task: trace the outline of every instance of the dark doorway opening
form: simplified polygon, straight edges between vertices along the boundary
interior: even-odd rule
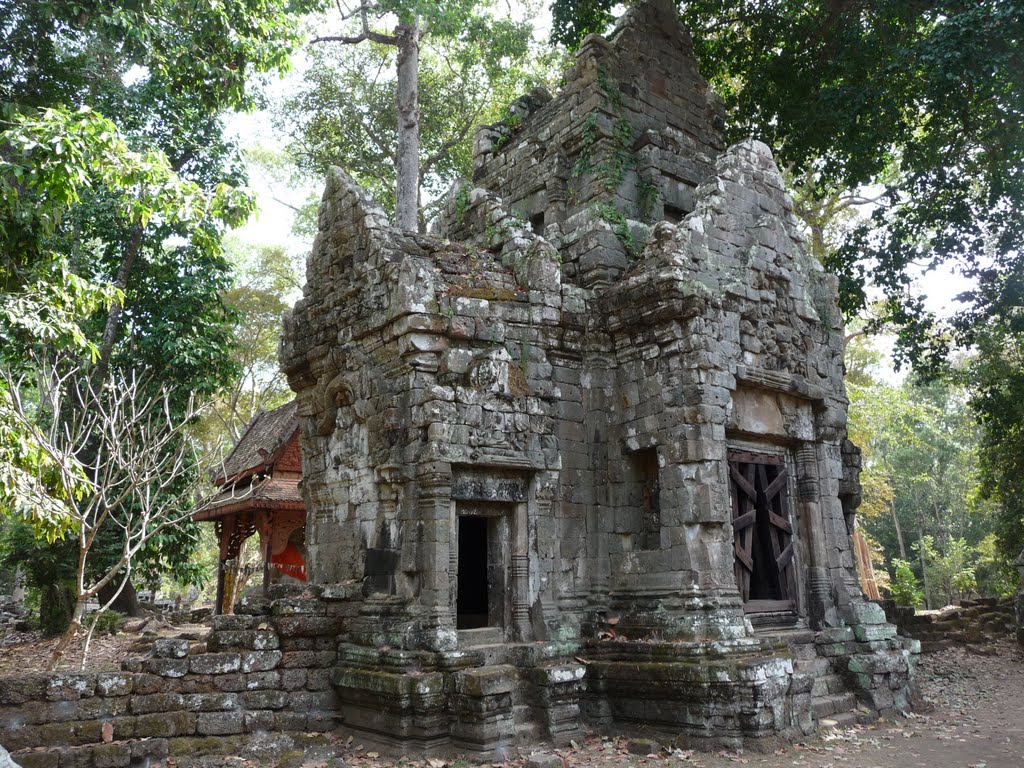
[[[456,606],[457,629],[474,629],[489,626],[488,575],[488,519],[484,517],[460,516],[457,520],[458,529],[457,533],[458,543],[457,601]]]
[[[734,534],[735,572],[738,587],[747,612],[785,611],[795,609],[796,589],[793,530],[788,485],[788,473],[782,456],[737,452],[729,452],[730,488],[732,500],[732,521]]]
[[[530,222],[532,230],[536,235],[544,235],[545,213],[542,211],[530,217]]]

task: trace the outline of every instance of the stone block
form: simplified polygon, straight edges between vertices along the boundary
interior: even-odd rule
[[[292,691],[304,689],[307,683],[307,672],[303,669],[286,669],[281,672],[281,685],[283,690],[288,691]]]
[[[262,672],[275,669],[280,663],[282,659],[282,652],[277,650],[261,651],[242,652],[240,659],[240,665],[241,671],[245,673],[256,672]]]
[[[873,602],[865,601],[853,603],[850,607],[851,617],[851,623],[855,625],[860,624],[868,625],[879,624],[883,624],[887,621],[884,610],[879,604]]]
[[[190,664],[188,658],[176,658],[157,657],[146,659],[143,665],[144,672],[168,678],[180,678],[188,674]]]
[[[109,697],[129,695],[133,690],[134,686],[134,680],[131,675],[119,673],[101,673],[97,676],[96,693],[98,696]]]
[[[872,624],[870,625],[858,625],[854,627],[854,632],[857,640],[863,642],[883,640],[896,637],[897,632],[896,627],[890,624]]]
[[[334,635],[338,634],[339,622],[335,617],[311,615],[293,615],[278,617],[275,622],[278,631],[282,637],[305,637],[321,635]],[[266,649],[278,646],[265,646]]]
[[[213,677],[213,684],[216,689],[220,691],[235,692],[241,691],[246,689],[246,679],[245,675],[232,673],[219,676]]]
[[[256,617],[261,617],[266,615],[270,612],[272,604],[272,600],[256,595],[245,595],[236,606],[237,615],[248,615]]]
[[[280,689],[280,673],[276,671],[265,671],[244,675],[245,687],[246,690],[255,690]]]
[[[244,692],[239,695],[239,700],[244,707],[251,710],[274,710],[284,708],[288,702],[288,696],[284,691],[276,690],[257,690]]]
[[[251,615],[237,614],[214,615],[211,620],[212,626],[214,633],[225,631],[238,631],[255,629],[260,622],[259,617]]]
[[[95,695],[96,675],[90,674],[68,674],[62,673],[50,676],[46,683],[46,699],[53,701],[71,701]]]
[[[189,712],[161,712],[144,715],[139,715],[134,721],[132,734],[137,738],[169,738],[173,736],[189,736],[196,732],[197,714]]]
[[[216,735],[231,735],[243,733],[244,727],[244,715],[240,712],[219,712],[215,713],[201,713],[198,718],[196,729],[197,734],[205,736]]]
[[[169,750],[167,740],[162,738],[154,738],[143,740],[135,740],[130,743],[132,760],[147,765],[152,765],[153,761],[160,760],[165,760],[168,756]]]
[[[479,668],[455,673],[454,680],[455,692],[473,697],[482,697],[508,693],[512,691],[518,679],[518,674],[515,668],[509,665],[495,665],[495,666]]]
[[[141,671],[132,675],[133,685],[133,693],[143,695],[166,692],[169,686],[168,680],[158,675],[147,673]]]
[[[277,712],[270,710],[257,710],[244,713],[243,726],[244,733],[271,732],[285,730],[276,718]],[[305,720],[301,718],[298,722],[298,729],[304,730]]]
[[[120,742],[96,745],[90,749],[93,768],[120,768],[131,765],[131,747],[126,743]]]
[[[20,705],[26,702],[42,699],[46,696],[48,686],[49,676],[44,674],[25,674],[5,677],[0,677],[0,705],[5,706]]]
[[[227,630],[213,632],[208,641],[208,650],[212,652],[227,651],[239,649],[258,650],[274,650],[279,648],[279,641],[277,633],[269,630]]]
[[[187,709],[192,712],[224,711],[237,709],[239,703],[238,694],[229,692],[218,692],[216,693],[197,693],[184,695],[184,704]]]
[[[852,627],[831,627],[823,630],[818,633],[815,638],[815,642],[819,645],[850,642],[854,640],[854,632]]]
[[[241,657],[239,653],[223,652],[219,653],[209,653],[193,655],[189,659],[189,668],[191,673],[205,675],[222,675],[237,672],[241,669]]]
[[[154,657],[165,659],[183,659],[188,656],[189,648],[189,641],[184,639],[172,638],[164,638],[154,641],[152,653]]]
[[[139,715],[160,712],[168,712],[182,709],[184,705],[183,695],[176,693],[159,693],[132,697],[129,707],[130,713]]]
[[[288,599],[281,599],[274,602],[271,611],[272,616],[296,616],[301,615],[322,616],[326,614],[326,605],[321,601],[315,598],[292,598]]]
[[[39,751],[19,752],[12,755],[14,761],[13,765],[23,768],[58,768],[60,761],[60,750],[49,750],[47,751]]]

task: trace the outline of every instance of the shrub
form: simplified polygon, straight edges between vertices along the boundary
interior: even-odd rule
[[[108,610],[99,614],[96,622],[95,633],[113,635],[117,634],[120,630],[126,618],[125,614],[120,613],[116,611]]]
[[[917,608],[923,601],[923,594],[917,578],[911,569],[908,562],[897,558],[893,560],[895,572],[890,582],[889,589],[891,597],[897,605],[907,606]]]

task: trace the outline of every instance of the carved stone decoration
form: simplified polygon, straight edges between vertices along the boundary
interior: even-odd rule
[[[803,230],[770,149],[752,138],[726,147],[722,105],[698,72],[691,39],[670,0],[630,3],[613,37],[588,36],[557,95],[517,101],[509,120],[477,131],[472,181],[454,186],[430,234],[400,232],[387,224],[380,209],[342,170],[331,170],[303,297],[287,322],[280,361],[299,399],[306,472],[302,481],[316,537],[313,580],[351,590],[335,685],[347,725],[406,748],[465,748],[496,756],[529,719],[553,738],[567,738],[586,724],[657,731],[697,742],[739,746],[744,740],[803,734],[814,726],[811,685],[798,660],[828,650],[828,668],[856,666],[870,650],[886,661],[863,695],[885,712],[909,701],[909,654],[860,594],[846,525],[857,497],[855,452],[845,446],[847,400],[842,379],[843,330],[835,282],[805,250]],[[771,633],[794,628],[807,646],[784,654]],[[378,542],[384,529],[396,537],[386,548]],[[401,467],[384,478],[379,466]]]

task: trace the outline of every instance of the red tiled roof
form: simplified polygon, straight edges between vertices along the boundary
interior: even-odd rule
[[[275,410],[259,412],[253,419],[216,474],[215,484],[221,485],[227,480],[233,480],[256,474],[275,459],[277,454],[298,428],[297,403],[293,400]]]
[[[299,480],[295,478],[275,479],[271,477],[256,481],[248,487],[225,490],[216,495],[193,515],[194,519],[200,521],[213,519],[238,512],[260,509],[269,510],[286,510],[305,509],[298,487]]]

